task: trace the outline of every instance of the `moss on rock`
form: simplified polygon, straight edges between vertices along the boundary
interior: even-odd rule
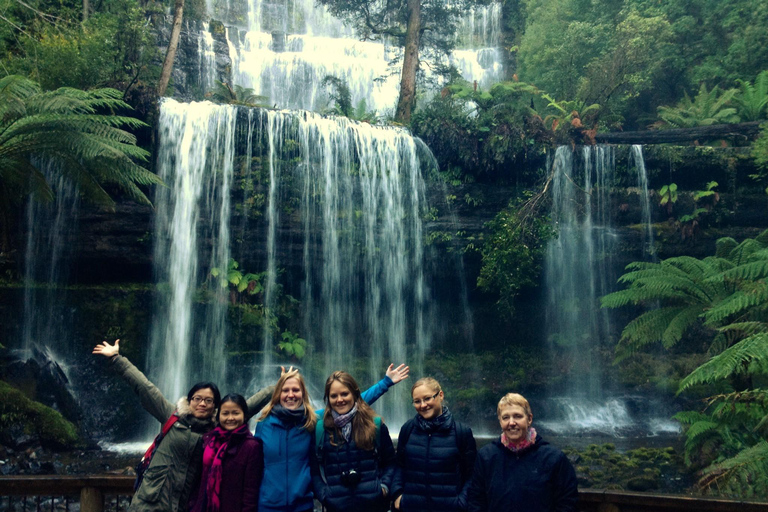
[[[0,381],[0,443],[5,444],[15,444],[14,438],[22,435],[35,436],[44,447],[55,449],[71,449],[81,444],[76,427],[55,410],[40,403],[31,400],[22,393],[5,382]]]

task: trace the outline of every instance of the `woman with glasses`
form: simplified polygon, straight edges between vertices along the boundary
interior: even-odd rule
[[[428,377],[419,380],[412,386],[412,401],[417,414],[401,427],[397,445],[397,457],[399,471],[393,492],[395,510],[404,511],[440,512],[463,511],[467,509],[467,494],[476,455],[476,443],[470,428],[454,420],[444,400],[444,394],[439,383],[433,378]]]
[[[292,369],[280,376],[270,401],[262,413],[256,426],[255,437],[262,442],[264,451],[264,473],[259,498],[259,512],[311,512],[314,508],[310,462],[310,454],[313,449],[313,440],[318,416],[323,417],[324,410],[313,411],[304,378],[298,371]],[[409,368],[403,364],[395,368],[391,364],[387,370],[385,378],[364,392],[362,397],[371,404],[380,397],[393,385],[408,377]]]
[[[577,481],[574,469],[565,454],[542,439],[531,425],[533,415],[528,401],[521,394],[509,393],[498,402],[497,414],[502,432],[500,437],[480,450],[469,489],[469,512],[510,512],[522,510],[529,512],[576,512],[578,498]]]
[[[315,450],[310,451],[312,482],[315,496],[328,512],[384,512],[389,510],[389,493],[395,474],[395,451],[387,428],[362,397],[357,382],[347,372],[335,371],[327,380],[324,393],[325,412],[315,433]]]
[[[131,502],[128,512],[187,512],[199,478],[203,452],[202,436],[215,428],[214,416],[220,404],[220,393],[216,385],[210,382],[197,383],[174,405],[164,397],[158,388],[147,379],[145,375],[126,358],[119,355],[119,339],[112,346],[105,341],[93,348],[93,353],[108,357],[113,368],[131,387],[139,397],[143,408],[168,429],[159,441]],[[250,398],[247,405],[251,410],[263,407],[272,389],[264,389]]]

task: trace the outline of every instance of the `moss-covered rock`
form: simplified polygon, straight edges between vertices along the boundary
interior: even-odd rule
[[[600,445],[593,444],[580,451],[566,448],[565,451],[574,464],[580,487],[623,490],[678,492],[690,484],[690,473],[685,467],[681,458],[673,447],[659,448],[640,448],[623,453],[616,450],[615,445],[609,443]],[[666,478],[670,475],[679,475],[674,479]]]
[[[0,442],[5,445],[15,445],[19,436],[29,436],[38,440],[44,447],[54,449],[73,449],[81,444],[76,427],[58,412],[44,405],[29,399],[20,391],[12,387],[5,382],[0,381]]]

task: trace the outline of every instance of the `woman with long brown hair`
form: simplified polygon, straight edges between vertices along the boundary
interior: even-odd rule
[[[350,374],[337,370],[328,379],[325,386],[324,398],[326,409],[322,419],[322,430],[318,425],[316,433],[318,449],[310,451],[313,489],[316,497],[329,512],[352,512],[356,511],[383,512],[389,508],[389,490],[393,482],[395,471],[395,451],[387,428],[362,397],[358,384]]]

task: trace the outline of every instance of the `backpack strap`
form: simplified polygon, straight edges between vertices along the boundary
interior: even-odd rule
[[[152,444],[150,445],[141,460],[150,460],[154,454],[160,442],[179,418],[177,412],[174,412],[162,426],[160,434],[154,439]]]
[[[178,412],[175,411],[162,426],[161,431],[156,437],[136,466],[136,477],[134,483],[134,491],[137,491],[142,481],[145,472],[149,466],[154,455],[161,441],[172,427],[179,419]]]
[[[315,429],[315,440],[316,450],[318,454],[322,449],[324,438],[324,428],[323,419],[321,418],[316,422]]]
[[[406,428],[400,433],[398,440],[397,453],[397,457],[400,464],[402,467],[405,463],[405,448],[413,430],[415,429],[416,422],[412,419],[405,423]]]
[[[326,478],[322,453],[322,449],[324,441],[324,428],[323,419],[322,417],[316,422],[315,429],[315,452],[318,463],[320,474],[323,481],[327,486],[327,482],[328,483]]]
[[[454,421],[454,427],[456,431],[456,436],[458,449],[460,454],[466,453],[468,446],[468,438],[469,430],[464,425]]]

